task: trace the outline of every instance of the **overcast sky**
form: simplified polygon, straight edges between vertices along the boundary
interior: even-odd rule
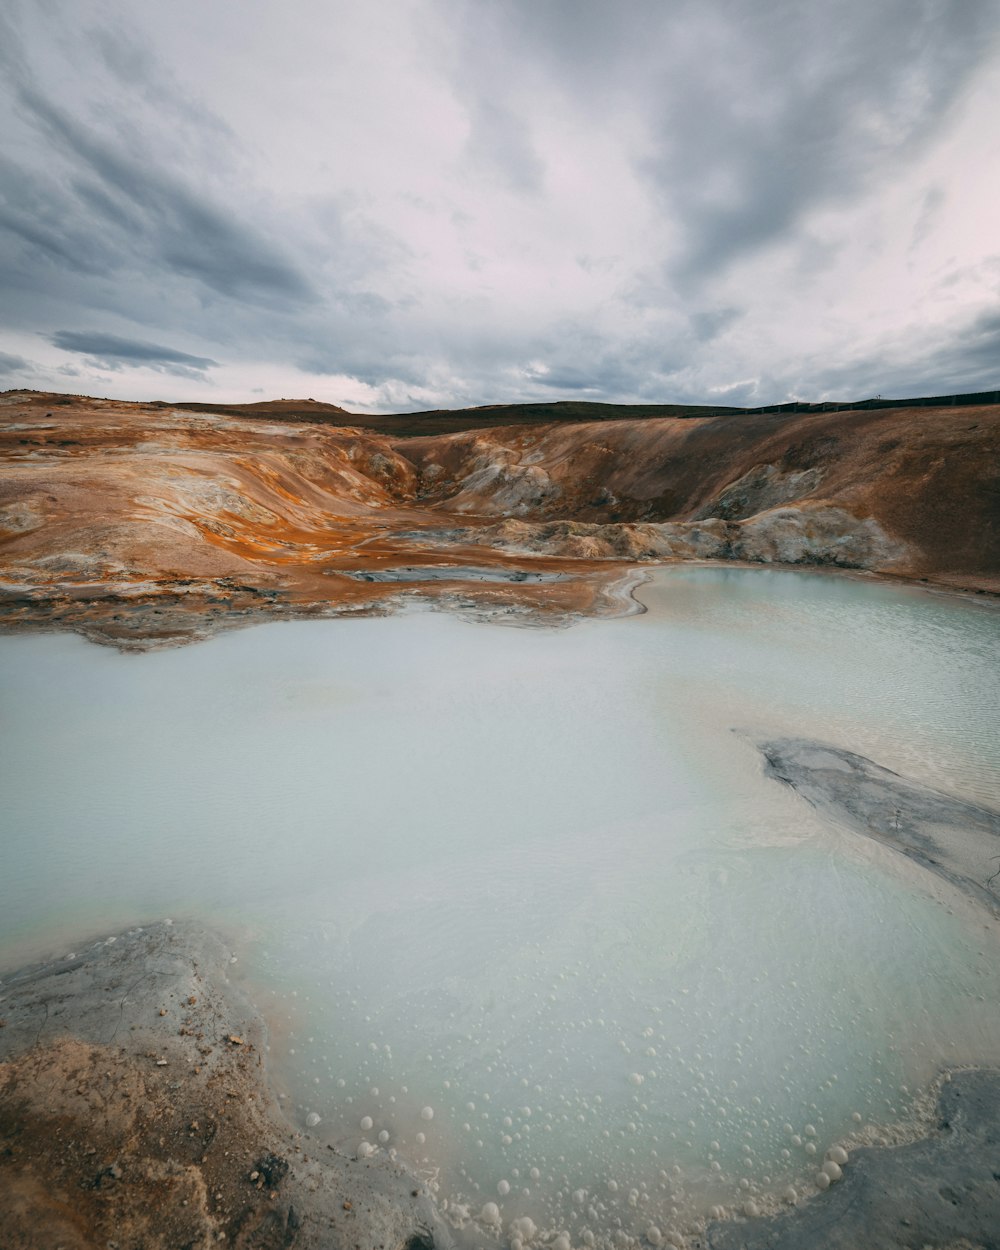
[[[930,394],[1000,388],[1000,0],[233,0],[5,0],[0,16],[0,385],[135,398],[232,400],[312,396],[364,411],[542,398],[755,404],[787,400]]]

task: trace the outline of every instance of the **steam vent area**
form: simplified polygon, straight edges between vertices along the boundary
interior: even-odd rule
[[[371,416],[308,400],[228,406],[143,404],[16,390],[0,398],[0,1250],[928,1250],[999,1250],[1000,1233],[1000,407],[994,395],[757,410],[559,403]]]

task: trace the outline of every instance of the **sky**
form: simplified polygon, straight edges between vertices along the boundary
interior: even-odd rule
[[[360,411],[397,411],[533,399],[736,404],[948,394],[1000,386],[1000,0],[257,0],[6,0],[0,11],[0,385],[125,398],[228,402],[313,397]]]

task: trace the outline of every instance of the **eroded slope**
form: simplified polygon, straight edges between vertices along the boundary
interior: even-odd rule
[[[280,411],[237,415],[13,391],[0,399],[0,619],[13,627],[68,626],[122,646],[179,640],[259,614],[388,610],[398,596],[419,594],[460,610],[535,616],[620,609],[622,579],[637,561],[691,558],[834,566],[923,579],[968,589],[1000,590],[1000,406],[650,419],[468,430],[455,434],[402,439],[350,426],[282,420]]]

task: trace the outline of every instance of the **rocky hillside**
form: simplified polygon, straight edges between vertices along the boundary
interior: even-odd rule
[[[1000,405],[670,417],[502,426],[407,438],[343,424],[351,414],[323,412],[317,422],[287,410],[289,400],[221,413],[25,392],[0,395],[0,620],[11,627],[70,626],[120,645],[182,640],[207,627],[265,613],[385,611],[401,593],[433,596],[464,611],[565,614],[610,609],[620,580],[640,561],[696,558],[842,567],[928,581],[960,589],[1000,592]]]
[[[809,552],[779,551],[784,535],[814,536],[819,542],[812,553],[818,561],[872,568],[959,585],[1000,587],[1000,405],[982,407],[891,409],[808,414],[781,413],[484,430],[395,443],[420,473],[421,502],[441,512],[464,517],[510,517],[536,524],[511,530],[537,546],[543,534],[561,534],[620,544],[621,527],[636,530],[656,548],[655,526],[683,522],[686,534],[713,534],[704,555],[800,562]],[[573,522],[556,530],[537,522]],[[853,554],[859,540],[868,555]]]

